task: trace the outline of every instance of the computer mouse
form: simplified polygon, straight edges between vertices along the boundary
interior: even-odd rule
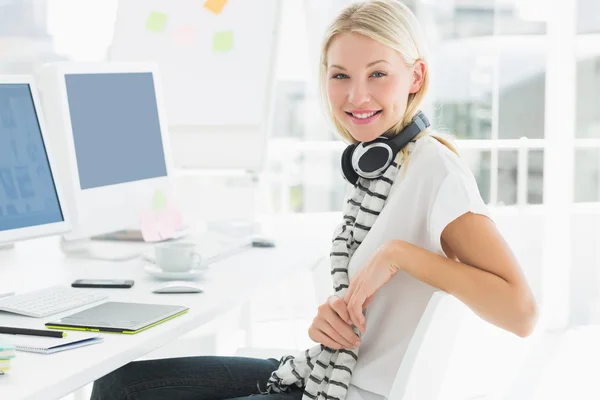
[[[152,292],[161,294],[168,293],[201,293],[204,291],[196,284],[191,282],[185,281],[170,281],[165,284],[159,287]]]
[[[275,241],[272,239],[266,237],[262,237],[254,236],[251,241],[252,247],[265,248],[275,247]]]

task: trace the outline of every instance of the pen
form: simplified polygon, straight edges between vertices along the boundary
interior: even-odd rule
[[[26,335],[35,336],[53,337],[58,338],[62,338],[67,336],[65,332],[59,331],[41,330],[18,328],[4,327],[0,326],[0,334]]]

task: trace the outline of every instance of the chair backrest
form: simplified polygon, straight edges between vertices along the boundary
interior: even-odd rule
[[[387,398],[391,400],[438,400],[444,376],[449,363],[463,318],[468,310],[465,305],[454,297],[442,291],[436,291],[432,296],[419,322],[402,361],[391,390]]]

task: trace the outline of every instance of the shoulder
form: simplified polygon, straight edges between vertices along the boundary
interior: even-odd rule
[[[450,176],[458,177],[467,181],[475,182],[474,177],[465,159],[460,157],[433,136],[424,136],[417,141],[413,150],[409,157],[406,173],[408,175],[413,175],[416,180],[435,187],[441,185],[444,180]]]
[[[428,214],[428,229],[430,236],[431,245],[442,253],[440,238],[443,231],[452,221],[469,212],[484,215],[490,218],[490,213],[482,198],[474,176],[465,160],[453,152],[433,137],[424,137],[422,144],[416,145],[410,158],[407,173],[411,173],[420,180],[420,184],[428,186],[428,199],[422,199]]]

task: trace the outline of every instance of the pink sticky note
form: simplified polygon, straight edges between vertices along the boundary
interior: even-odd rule
[[[171,201],[167,206],[167,208],[165,212],[168,216],[168,218],[171,222],[174,227],[175,230],[180,230],[183,226],[183,221],[182,214],[178,206]]]
[[[167,240],[173,238],[175,235],[175,228],[173,220],[171,214],[164,212],[160,212],[157,216],[157,222],[158,234],[161,240]]]
[[[185,25],[177,28],[174,33],[174,40],[180,44],[188,44],[192,42],[194,38],[196,32],[194,27],[190,25]]]
[[[142,214],[140,222],[140,228],[143,239],[146,242],[157,242],[161,240],[154,213],[150,211],[147,211]]]

